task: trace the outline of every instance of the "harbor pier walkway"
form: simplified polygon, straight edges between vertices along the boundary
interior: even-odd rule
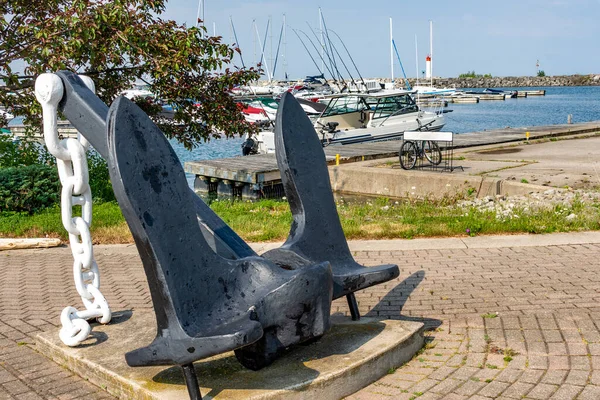
[[[350,242],[357,261],[367,264],[396,263],[401,267],[401,276],[394,281],[356,293],[360,309],[366,316],[423,321],[428,327],[426,347],[413,360],[348,398],[353,399],[516,399],[599,399],[600,394],[600,232],[579,233]],[[48,249],[0,251],[0,399],[112,399],[105,390],[94,386],[36,352],[35,338],[38,332],[57,329],[60,312],[65,305],[78,305],[80,301],[72,284],[71,253],[67,247]],[[113,310],[139,310],[152,308],[146,278],[134,245],[96,246],[95,254],[103,274],[103,290]],[[335,301],[332,312],[348,314],[345,301]],[[260,252],[273,244],[254,245]]]
[[[196,176],[194,187],[197,192],[239,196],[243,198],[254,199],[265,197],[279,197],[283,195],[280,176],[275,154],[260,154],[251,156],[191,161],[185,163],[185,171]],[[529,140],[535,140],[585,134],[594,134],[600,131],[600,120],[585,123],[514,128],[509,127],[485,131],[455,134],[451,148],[459,149],[498,144],[506,144]],[[398,156],[402,141],[391,141],[325,146],[324,151],[328,164],[333,166],[337,162],[344,164]]]

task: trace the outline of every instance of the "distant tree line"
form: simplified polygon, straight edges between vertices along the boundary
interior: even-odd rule
[[[474,78],[492,78],[492,75],[490,74],[475,74],[477,73],[473,70],[474,71],[469,71],[466,73],[461,74],[460,73],[459,78],[463,79]]]

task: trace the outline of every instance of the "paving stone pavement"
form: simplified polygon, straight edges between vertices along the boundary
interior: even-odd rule
[[[600,399],[600,273],[600,244],[405,251],[395,250],[357,252],[354,257],[367,265],[394,262],[400,265],[401,275],[397,280],[361,292],[357,296],[361,312],[367,316],[423,321],[428,327],[426,347],[414,359],[348,399],[518,399]],[[72,259],[68,248],[38,250],[20,250],[0,252],[0,399],[108,399],[110,395],[50,361],[35,351],[35,336],[38,332],[57,328],[61,309],[69,304],[80,308],[80,301],[74,288],[71,269]],[[95,252],[101,270],[102,290],[113,310],[137,310],[151,307],[151,300],[140,260],[133,246],[97,246]],[[332,312],[347,313],[345,301],[335,301]]]

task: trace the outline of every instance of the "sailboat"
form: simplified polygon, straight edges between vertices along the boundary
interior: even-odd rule
[[[351,83],[347,85],[347,90],[327,96],[328,103],[311,118],[316,132],[323,146],[332,145],[343,145],[367,142],[397,140],[401,139],[405,131],[440,131],[446,123],[443,111],[435,112],[421,110],[413,97],[415,91],[396,89],[384,88],[376,81],[363,80],[359,73],[360,81]],[[243,148],[243,155],[259,153],[260,154],[275,153],[275,145],[274,134],[272,130],[263,130],[254,135],[245,137]],[[328,49],[324,47],[325,56],[329,59]],[[324,23],[323,32],[328,32]],[[393,36],[390,32],[393,50]],[[314,63],[318,66],[313,58]]]
[[[416,37],[415,38],[415,45],[417,57],[417,84],[413,88],[418,96],[426,96],[430,97],[437,96],[450,95],[456,92],[456,88],[437,88],[433,86],[433,23],[430,19],[430,51],[426,58],[426,78],[429,78],[430,82],[429,86],[423,85],[419,85],[418,80],[419,71],[418,70],[418,52],[417,48]]]

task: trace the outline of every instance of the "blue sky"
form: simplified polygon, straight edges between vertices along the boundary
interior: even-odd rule
[[[205,20],[210,34],[216,24],[216,33],[229,42],[232,35],[228,17],[232,17],[246,64],[252,63],[254,56],[252,20],[256,20],[260,35],[263,39],[269,14],[273,21],[273,53],[275,53],[283,14],[287,15],[287,37],[288,72],[291,79],[318,72],[291,28],[302,30],[311,35],[307,23],[318,29],[318,6],[322,8],[328,28],[341,36],[364,77],[385,77],[390,75],[389,32],[389,17],[394,19],[394,38],[407,74],[410,78],[416,76],[415,47],[415,34],[418,39],[419,69],[423,71],[425,57],[429,50],[429,20],[433,20],[434,40],[434,76],[451,77],[472,70],[482,74],[489,73],[495,76],[535,75],[537,59],[547,75],[558,75],[600,73],[600,0],[508,0],[500,1],[470,0],[413,2],[384,0],[275,1],[263,0],[205,0]],[[195,23],[199,0],[170,0],[163,16],[191,26]],[[281,77],[283,73],[280,58],[275,77]],[[396,60],[395,75],[401,73]],[[267,58],[271,51],[267,43]],[[236,64],[241,65],[238,58]]]

